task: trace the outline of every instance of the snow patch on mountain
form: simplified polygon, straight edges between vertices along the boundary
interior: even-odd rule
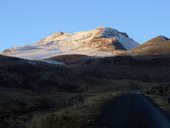
[[[129,38],[127,34],[125,33],[120,32],[115,29],[109,28],[105,28],[101,27],[96,29],[88,31],[79,32],[70,34],[62,32],[58,32],[51,35],[41,40],[33,45],[28,45],[20,47],[12,48],[8,49],[3,52],[3,54],[7,55],[12,56],[29,59],[34,59],[34,60],[47,58],[58,55],[71,54],[82,54],[92,56],[109,56],[114,55],[117,53],[113,51],[116,50],[120,50],[119,53],[123,50],[127,50],[135,47],[139,45],[139,44],[130,38]],[[123,48],[119,47],[121,45]],[[118,44],[120,45],[115,45]]]
[[[138,46],[139,44],[137,42],[130,38],[128,36],[126,33],[122,33],[116,30],[117,29],[108,28],[104,28],[104,30],[101,34],[102,37],[111,38],[111,37],[115,37],[127,50]]]

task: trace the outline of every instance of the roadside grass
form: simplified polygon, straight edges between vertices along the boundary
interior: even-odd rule
[[[35,115],[29,124],[29,128],[86,128],[91,127],[91,126],[96,119],[101,113],[101,108],[102,108],[104,104],[118,96],[122,95],[120,94],[128,93],[132,90],[137,88],[143,90],[151,86],[155,86],[157,84],[153,83],[148,83],[130,80],[106,80],[100,79],[102,80],[89,79],[88,81],[91,85],[88,89],[88,91],[81,94],[84,97],[85,101],[81,103],[75,104],[75,105],[60,109],[60,110],[47,113],[42,116],[42,115],[39,116]]]
[[[52,112],[40,117],[35,116],[31,122],[28,128],[87,128],[90,123],[95,121],[96,117],[101,114],[100,110],[103,105],[108,101],[119,95],[120,95],[120,93],[110,92],[108,93],[98,93],[90,95],[89,93],[87,97],[86,96],[85,102],[77,104],[73,106],[64,108],[59,110],[59,111]]]
[[[87,128],[89,124],[92,124],[101,113],[101,109],[104,104],[116,97],[122,94],[127,93],[134,89],[139,89],[143,90],[152,86],[157,86],[157,83],[149,83],[131,80],[119,80],[88,78],[85,80],[79,80],[79,86],[84,86],[84,84],[88,86],[86,91],[74,93],[65,92],[43,93],[45,94],[39,93],[35,93],[31,91],[19,90],[21,89],[15,90],[5,90],[7,91],[1,90],[0,93],[0,104],[1,112],[6,112],[7,116],[10,111],[10,118],[4,118],[3,122],[6,125],[2,124],[0,119],[0,128],[13,128],[17,127],[28,128]],[[84,102],[77,102],[77,101],[70,105],[63,106],[62,104],[67,102],[66,101],[71,98],[76,96],[80,95],[84,98]],[[73,84],[78,84],[77,81]]]
[[[35,115],[43,115],[43,114],[48,112],[48,110],[52,110],[53,109],[57,110],[63,107],[66,104],[63,104],[71,98],[77,96],[77,93],[66,93],[46,94],[40,94],[33,92],[25,90],[13,89],[15,90],[10,89],[12,90],[0,90],[0,128],[19,128],[17,127],[27,128],[27,122],[28,122],[33,119],[31,118]]]
[[[169,113],[170,115],[170,104],[168,102],[167,98],[165,96],[153,95],[146,95],[148,96],[152,99],[154,103],[156,103],[159,107],[161,109]]]
[[[158,105],[160,109],[161,109],[169,113],[170,115],[170,104],[169,100],[170,96],[170,83],[168,82],[164,82],[166,83],[161,83],[157,86],[153,87],[149,87],[151,88],[146,90],[146,95],[152,99],[154,103]]]

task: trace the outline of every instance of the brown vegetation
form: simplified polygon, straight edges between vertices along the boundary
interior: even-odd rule
[[[158,36],[158,37],[152,39],[141,45],[136,48],[132,49],[132,53],[130,54],[135,55],[169,55],[170,53],[170,42],[168,38],[162,36]]]

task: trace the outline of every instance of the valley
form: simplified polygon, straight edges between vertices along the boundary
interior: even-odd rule
[[[6,49],[0,55],[0,127],[5,128],[89,128],[100,127],[111,128],[115,126],[118,128],[124,128],[120,122],[122,121],[128,124],[126,128],[131,127],[138,128],[140,124],[141,128],[145,127],[140,123],[140,119],[133,123],[133,118],[140,116],[141,112],[146,116],[141,121],[148,120],[147,125],[148,128],[169,128],[157,121],[166,115],[170,112],[169,106],[170,74],[169,38],[162,36],[156,37],[140,45],[126,34],[115,29],[99,27],[93,30],[69,34],[62,32],[55,33],[43,39],[32,45],[28,45],[24,46]],[[116,112],[129,110],[135,108],[127,117],[129,122],[124,121],[123,116],[115,115]],[[100,124],[103,120],[107,120],[106,125]],[[132,108],[128,108],[128,104],[135,104]],[[103,111],[104,107],[111,102],[111,104]],[[156,119],[151,120],[149,119],[155,117]],[[109,120],[113,121],[110,125]],[[112,110],[113,113],[108,116]],[[153,113],[159,113],[157,116]],[[131,101],[135,98],[135,102]],[[140,92],[133,90],[140,90]]]

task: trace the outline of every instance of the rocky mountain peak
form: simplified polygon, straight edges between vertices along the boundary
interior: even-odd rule
[[[22,58],[33,59],[41,59],[50,57],[58,55],[69,54],[80,54],[94,56],[106,56],[115,55],[118,53],[120,54],[125,51],[135,47],[139,45],[139,44],[129,37],[126,33],[120,32],[117,30],[112,28],[106,27],[99,27],[93,30],[79,32],[73,33],[57,32],[47,37],[42,39],[33,45],[29,45],[20,47],[12,48],[5,50],[4,54],[15,56]]]
[[[120,32],[118,30],[108,27],[101,27],[96,29],[101,29],[102,31],[100,36],[105,38],[118,37],[125,36],[123,37],[129,38],[129,37],[126,33]]]

